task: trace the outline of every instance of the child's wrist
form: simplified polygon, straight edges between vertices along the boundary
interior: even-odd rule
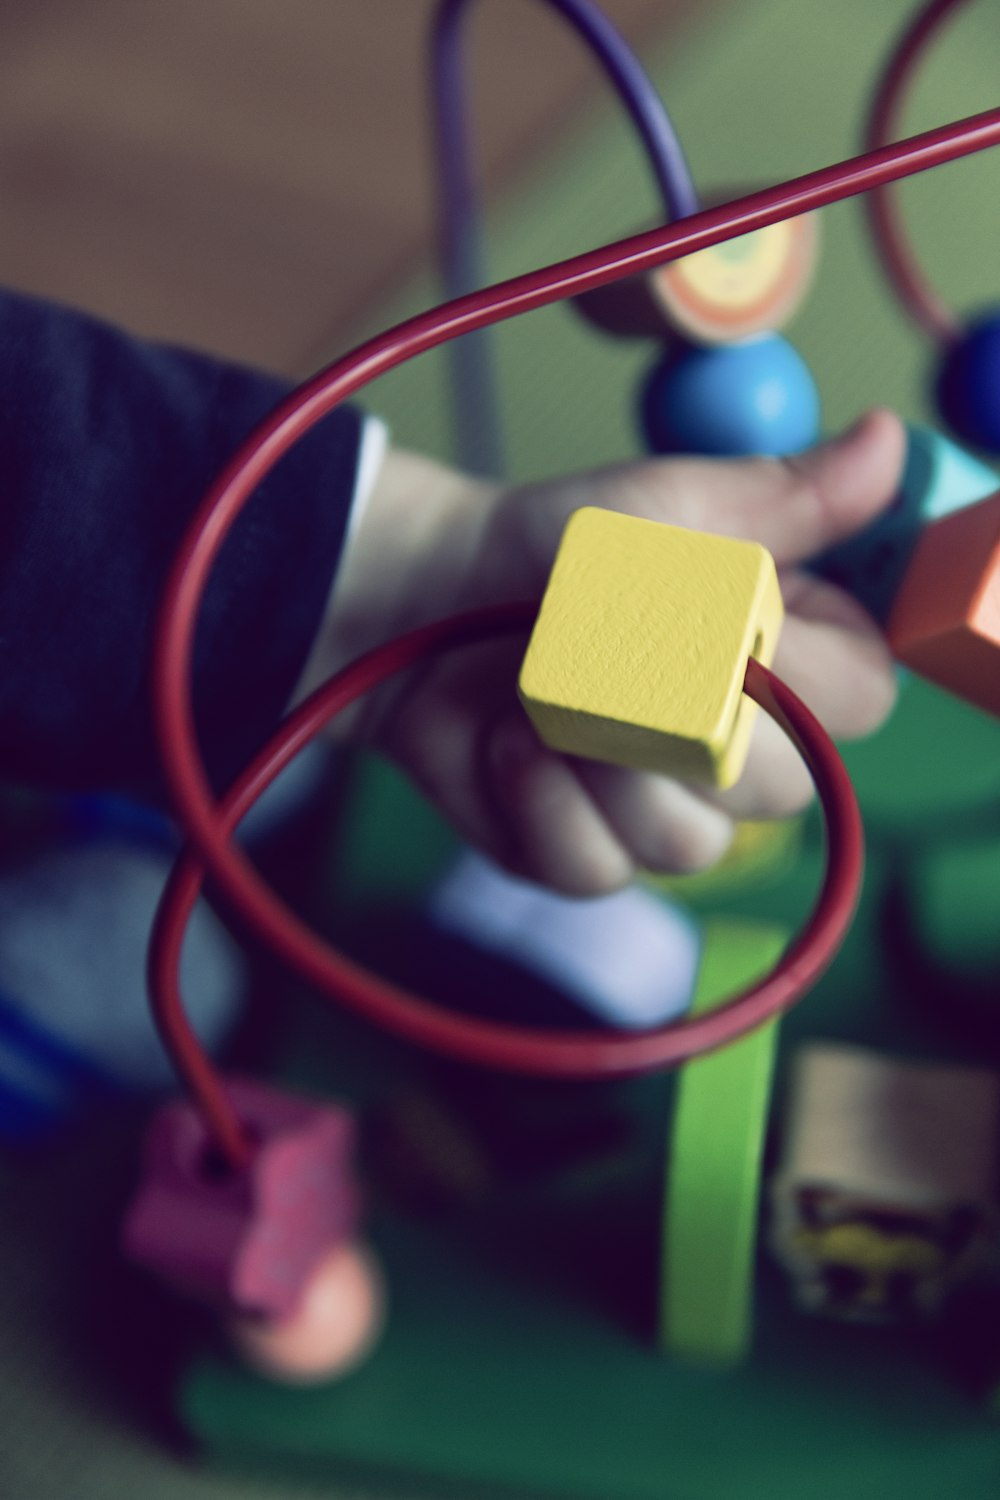
[[[298,703],[335,672],[379,644],[457,609],[460,585],[500,487],[452,469],[422,455],[389,448],[383,459],[358,521],[350,530],[316,638],[291,701]],[[375,709],[361,703],[339,719],[333,731],[337,739],[370,737]]]

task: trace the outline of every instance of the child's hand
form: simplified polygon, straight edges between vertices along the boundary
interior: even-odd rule
[[[900,475],[905,440],[900,422],[888,412],[875,412],[845,435],[793,460],[649,460],[565,480],[509,490],[459,476],[413,455],[390,454],[336,585],[325,628],[300,687],[304,692],[362,650],[432,619],[488,603],[541,596],[567,516],[581,505],[597,505],[687,527],[759,540],[771,551],[779,568],[787,614],[774,667],[837,738],[863,735],[881,724],[895,700],[891,657],[874,625],[850,597],[794,567],[869,521],[892,497]],[[712,863],[725,851],[732,833],[731,817],[781,817],[802,809],[811,797],[811,782],[795,751],[771,720],[760,714],[746,769],[736,788],[724,793],[555,754],[541,745],[516,697],[515,682],[525,640],[505,640],[448,655],[377,695],[351,726],[395,758],[465,837],[512,871],[568,893],[595,895],[628,881],[636,866],[663,871],[690,871]]]

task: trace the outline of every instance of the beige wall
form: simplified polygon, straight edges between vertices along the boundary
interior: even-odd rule
[[[348,332],[356,317],[426,254],[431,235],[431,180],[426,125],[426,29],[435,0],[5,0],[0,15],[0,281],[86,306],[144,333],[176,339],[297,373]],[[582,46],[535,0],[480,0],[468,18],[480,170],[494,193],[585,103],[598,75]],[[695,0],[606,0],[605,7],[636,46],[692,13]]]

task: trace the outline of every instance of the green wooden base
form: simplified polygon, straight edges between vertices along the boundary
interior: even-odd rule
[[[769,1116],[778,1024],[774,1021],[720,1051],[687,1064],[680,1073],[667,1149],[668,1161],[664,1208],[661,1328],[664,1351],[676,1357],[721,1366],[736,1364],[748,1354],[752,1338],[754,1269],[764,1145]],[[702,961],[691,1014],[703,1013],[764,975],[778,960],[791,935],[766,924],[717,920],[706,924]]]
[[[236,1469],[322,1479],[330,1487],[364,1478],[366,1495],[547,1497],[578,1500],[803,1500],[882,1500],[889,1493],[934,1500],[949,1492],[970,1500],[995,1496],[1000,1467],[996,1431],[959,1383],[931,1336],[909,1338],[806,1320],[786,1307],[783,1288],[766,1277],[753,1362],[726,1376],[670,1363],[612,1313],[612,1297],[583,1299],[578,1276],[553,1274],[553,1241],[585,1251],[585,1231],[569,1207],[539,1223],[526,1215],[501,1227],[490,1246],[396,1225],[379,1236],[392,1288],[391,1322],[385,1343],[369,1365],[339,1385],[307,1393],[276,1391],[219,1359],[204,1360],[191,1373],[182,1392],[182,1417],[209,1457]],[[609,1278],[634,1276],[636,1222],[623,1204],[597,1229]],[[533,1236],[544,1249],[532,1264],[524,1248]]]
[[[578,1500],[828,1500],[939,1499],[944,1493],[993,1500],[1000,1477],[1000,1452],[988,1397],[1000,1363],[1000,1317],[995,1300],[972,1300],[940,1329],[908,1332],[830,1325],[792,1309],[780,1274],[766,1263],[757,1267],[755,1336],[747,1363],[724,1374],[669,1360],[657,1350],[657,1277],[663,1138],[674,1083],[656,1078],[632,1085],[614,1102],[635,1120],[638,1145],[631,1169],[568,1179],[554,1192],[523,1184],[437,1225],[383,1218],[375,1228],[392,1292],[388,1333],[371,1363],[341,1384],[305,1393],[275,1390],[216,1354],[197,1359],[178,1393],[182,1423],[209,1458],[230,1467],[320,1478],[337,1495],[362,1479],[365,1493],[479,1499],[493,1495]],[[930,964],[905,916],[908,879],[961,840],[965,809],[983,847],[993,836],[975,812],[996,780],[1000,726],[913,682],[890,729],[847,755],[866,809],[870,842],[865,891],[855,925],[837,961],[806,1002],[784,1018],[777,1064],[778,1100],[787,1050],[804,1037],[844,1038],[903,1054],[1000,1062],[996,1028],[985,1032],[943,945]],[[377,838],[355,802],[331,879],[341,904],[355,874],[359,906],[377,901],[380,866],[391,874],[385,921],[447,862],[449,843],[385,771],[365,770],[364,782],[382,808]],[[725,914],[787,928],[799,922],[813,899],[821,861],[814,824],[792,871],[732,894]],[[996,893],[980,886],[962,894],[964,931],[981,936],[996,931]],[[552,1090],[507,1102],[530,1115],[530,1129],[570,1107],[570,1096]],[[310,1037],[287,1070],[315,1086],[325,1079],[323,1054]],[[379,1050],[365,1037],[365,1092],[377,1093]],[[419,831],[406,869],[394,853],[411,814]],[[388,1048],[395,1072],[427,1064]],[[469,1092],[492,1099],[498,1085],[484,1077]]]

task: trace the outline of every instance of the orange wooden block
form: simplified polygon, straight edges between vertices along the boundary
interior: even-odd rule
[[[1000,491],[979,502],[925,527],[913,553],[894,602],[887,628],[888,640],[897,659],[926,678],[979,707],[1000,717]]]

